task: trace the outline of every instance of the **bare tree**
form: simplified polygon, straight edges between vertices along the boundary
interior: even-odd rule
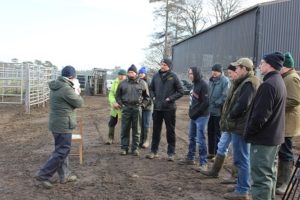
[[[216,23],[218,23],[226,20],[238,12],[241,5],[242,0],[209,0],[211,6],[213,7]]]
[[[195,34],[204,28],[207,22],[207,20],[203,13],[203,0],[187,0],[183,3],[178,5],[177,7],[178,9],[177,14],[178,18],[176,20],[176,24],[179,30],[184,30],[182,33],[182,38],[186,38],[187,36],[191,36]]]

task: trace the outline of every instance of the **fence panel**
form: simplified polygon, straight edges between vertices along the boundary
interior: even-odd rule
[[[48,67],[41,65],[30,64],[12,63],[0,63],[0,103],[5,104],[24,104],[25,106],[26,112],[30,113],[30,107],[35,105],[42,106],[48,101],[49,97],[49,93],[48,82],[57,78],[57,70],[53,67]]]

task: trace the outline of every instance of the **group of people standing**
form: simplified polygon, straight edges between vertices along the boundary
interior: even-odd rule
[[[126,77],[126,71],[122,69],[118,72],[118,79],[116,79],[109,94],[109,102],[111,106],[111,114],[109,124],[109,139],[107,144],[111,144],[113,140],[113,131],[111,131],[116,125],[117,119],[121,119],[121,155],[127,155],[130,148],[132,154],[138,156],[139,154],[139,148],[145,148],[149,147],[149,143],[150,123],[153,118],[153,130],[151,147],[151,151],[147,158],[152,159],[157,157],[161,136],[162,124],[164,120],[167,131],[168,151],[168,161],[174,161],[176,139],[175,134],[176,110],[175,101],[184,95],[184,91],[180,81],[176,74],[171,70],[172,66],[172,60],[165,58],[160,63],[160,70],[155,74],[150,82],[147,78],[147,70],[144,66],[138,71],[135,65],[131,65],[127,71],[127,79]],[[130,130],[132,134],[131,149],[130,146]],[[124,80],[121,82],[119,81],[121,76],[125,76]],[[114,85],[118,85],[116,89],[114,89]],[[116,123],[111,123],[112,120]]]
[[[196,147],[198,143],[199,164],[195,169],[206,177],[217,178],[226,157],[230,143],[232,143],[233,157],[233,162],[237,171],[235,187],[223,196],[227,199],[250,199],[250,193],[253,199],[259,199],[263,200],[275,198],[275,191],[279,194],[283,194],[286,188],[292,172],[294,160],[292,138],[300,134],[300,78],[294,68],[294,61],[290,53],[274,52],[263,56],[259,66],[261,74],[265,76],[261,82],[254,74],[254,66],[252,60],[248,58],[241,58],[229,65],[227,69],[229,79],[224,75],[222,66],[218,64],[212,66],[211,77],[207,83],[203,78],[200,68],[191,66],[188,70],[188,77],[193,83],[193,88],[190,92],[188,142],[188,152],[185,158],[178,164],[196,165]],[[149,159],[156,159],[158,155],[163,121],[165,123],[166,131],[168,161],[174,161],[176,142],[175,128],[176,124],[176,101],[183,96],[184,92],[181,82],[176,74],[172,70],[172,61],[166,58],[161,61],[159,70],[149,82],[147,75],[147,70],[144,66],[138,70],[133,64],[126,70],[121,69],[113,83],[108,97],[111,109],[109,123],[108,139],[106,144],[113,144],[116,124],[121,120],[121,155],[132,154],[139,157],[139,148],[148,148],[150,143],[149,138],[151,118],[153,122],[152,139],[150,147],[150,153],[145,156]],[[68,156],[71,144],[71,133],[76,124],[75,109],[81,107],[83,103],[78,91],[74,92],[76,72],[72,66],[66,66],[62,71],[62,76],[56,80],[49,83],[50,91],[50,113],[49,128],[53,134],[55,142],[55,149],[50,158],[39,171],[36,178],[47,188],[52,188],[51,178],[55,172],[58,172],[61,183],[77,180],[76,176],[71,176],[68,170]],[[208,160],[213,158],[214,162],[211,169],[208,169]],[[206,129],[208,134],[207,145],[206,144]],[[277,165],[277,155],[279,155],[279,164]]]
[[[189,115],[190,119],[188,133],[188,151],[186,157],[178,164],[196,165],[196,148],[198,143],[198,165],[194,168],[205,177],[217,178],[225,160],[230,143],[232,146],[234,170],[236,168],[235,187],[229,189],[223,198],[230,199],[250,199],[251,194],[253,199],[275,199],[275,192],[282,195],[286,188],[292,172],[294,160],[292,149],[292,137],[300,134],[299,118],[300,114],[300,79],[294,68],[294,60],[289,52],[283,54],[279,52],[263,55],[259,68],[264,80],[259,80],[255,74],[253,61],[248,58],[241,58],[230,64],[227,69],[229,79],[224,75],[222,66],[218,63],[212,66],[211,77],[207,83],[202,77],[201,70],[197,67],[189,67],[188,76],[193,83],[193,88],[190,94]],[[139,108],[143,109],[150,105],[154,107],[152,116],[153,124],[152,138],[150,153],[145,156],[149,159],[156,159],[158,155],[163,120],[166,126],[167,147],[168,161],[174,161],[176,141],[175,131],[176,113],[176,100],[183,96],[183,88],[177,76],[172,70],[172,61],[164,58],[160,64],[160,70],[155,74],[150,82],[139,79],[135,66],[129,67],[126,81],[123,81],[114,94],[115,98],[111,105],[118,103],[118,109],[122,110],[121,155],[127,155],[129,150],[129,138],[130,128],[132,128],[132,138],[131,151],[133,155],[139,155],[138,147],[147,148],[149,143],[145,145],[144,131],[139,131],[139,127],[146,131],[146,139],[149,134],[149,123],[152,110],[149,106],[148,115],[144,116]],[[213,159],[212,169],[208,169],[208,159]],[[135,77],[135,86],[129,87],[132,77]],[[279,153],[279,164],[277,164],[277,157]],[[129,75],[133,70],[133,76]],[[279,171],[277,179],[277,167]]]

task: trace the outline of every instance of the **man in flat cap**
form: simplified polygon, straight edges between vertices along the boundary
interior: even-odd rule
[[[250,153],[251,177],[253,181],[252,186],[252,196],[254,200],[264,200],[275,199],[276,173],[276,159],[280,146],[284,141],[285,113],[286,95],[287,97],[286,88],[284,82],[279,71],[282,67],[284,62],[284,57],[282,53],[278,52],[263,55],[260,65],[261,74],[264,75],[263,82],[258,89],[252,105],[245,130],[245,141],[251,144]]]

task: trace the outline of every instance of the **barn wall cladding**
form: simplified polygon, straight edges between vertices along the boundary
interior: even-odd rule
[[[174,69],[181,77],[186,77],[188,67],[193,66],[199,66],[202,70],[205,77],[208,78],[210,75],[211,66],[216,63],[220,63],[225,68],[233,61],[241,57],[248,57],[252,59],[257,67],[263,55],[273,51],[290,51],[294,57],[296,67],[299,71],[300,51],[299,47],[300,35],[300,13],[296,11],[300,6],[300,0],[293,0],[289,1],[278,1],[260,4],[254,6],[219,24],[213,26],[201,32],[174,45],[173,46],[172,56]]]

